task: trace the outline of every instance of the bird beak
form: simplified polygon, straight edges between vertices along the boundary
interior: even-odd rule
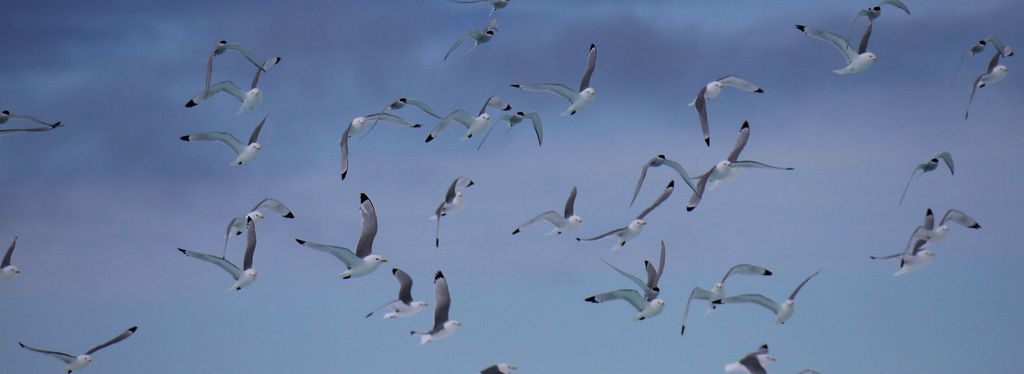
[[[382,259],[382,263],[388,262],[388,260],[386,259]]]

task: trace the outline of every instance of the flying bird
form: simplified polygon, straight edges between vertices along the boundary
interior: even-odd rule
[[[593,103],[596,95],[596,90],[589,84],[596,65],[597,49],[595,44],[591,44],[590,46],[586,68],[580,83],[578,92],[562,84],[554,83],[522,84],[511,84],[512,87],[533,91],[549,92],[563,97],[570,102],[570,107],[561,115],[573,115],[577,112],[584,109]]]
[[[926,213],[926,219],[923,231],[916,233],[913,237],[924,239],[931,243],[940,243],[948,234],[950,229],[949,222],[956,223],[968,228],[975,229],[980,229],[981,227],[977,221],[958,209],[950,209],[945,213],[938,226],[933,229],[932,224],[928,221],[934,221],[930,208]]]
[[[877,56],[873,53],[867,50],[868,43],[872,30],[872,22],[869,21],[860,42],[858,50],[854,50],[847,39],[835,34],[801,25],[795,25],[797,29],[814,38],[833,44],[843,55],[848,65],[844,68],[832,71],[835,73],[841,75],[856,73],[864,71],[877,61]]]
[[[976,92],[980,88],[986,87],[987,85],[996,83],[1004,79],[1008,72],[1008,67],[1005,65],[1000,65],[999,60],[1001,56],[1001,52],[997,52],[993,56],[985,73],[978,76],[973,83],[972,90],[965,113],[965,120],[967,120],[969,116],[970,107]]]
[[[451,0],[452,2],[464,4],[483,4],[490,5],[492,8],[490,15],[493,15],[497,11],[504,8],[509,4],[510,0]]]
[[[349,165],[349,138],[354,135],[364,132],[364,136],[369,134],[375,124],[379,121],[396,124],[413,128],[420,128],[422,125],[391,114],[381,112],[355,118],[348,124],[339,141],[341,152],[341,169],[340,174],[343,181],[347,176]],[[372,120],[369,130],[365,130],[367,122]]]
[[[715,302],[727,297],[724,288],[724,284],[729,277],[733,275],[752,275],[771,276],[773,273],[768,269],[761,266],[746,264],[739,264],[730,268],[719,283],[714,284],[710,291],[699,287],[694,287],[687,301],[681,326],[681,335],[685,334],[686,327],[691,303],[694,299],[704,300],[708,300],[711,306],[706,313],[710,313],[716,306]]]
[[[645,180],[649,168],[653,167],[668,166],[674,170],[681,176],[683,180],[691,189],[695,193],[697,192],[697,188],[693,183],[689,175],[679,162],[673,160],[667,159],[665,155],[659,154],[646,162],[642,167],[641,173],[636,185],[633,196],[630,203],[631,208]]]
[[[420,335],[420,344],[422,345],[435,340],[439,340],[447,337],[454,333],[462,324],[459,320],[449,320],[449,312],[451,300],[448,285],[446,279],[440,270],[435,275],[434,281],[435,289],[435,302],[434,323],[431,330],[424,332],[410,331],[411,335]]]
[[[205,88],[190,99],[185,105],[186,108],[190,108],[199,104],[208,98],[222,92],[226,92],[241,102],[239,109],[236,114],[240,114],[253,109],[261,103],[262,99],[262,91],[257,87],[261,73],[274,66],[281,60],[280,57],[274,57],[265,61],[256,71],[249,90],[245,92],[232,81],[228,80],[218,82]]]
[[[820,269],[808,277],[790,294],[787,300],[780,304],[760,294],[746,294],[724,298],[713,303],[716,304],[752,303],[763,307],[773,312],[776,315],[775,324],[783,324],[792,316],[795,311],[795,307],[794,300],[801,288],[810,280],[820,273]]]
[[[668,199],[674,189],[674,180],[671,180],[660,196],[649,206],[645,209],[631,222],[625,227],[614,229],[605,233],[589,238],[576,237],[576,241],[592,241],[601,239],[613,235],[617,236],[619,239],[616,245],[612,247],[611,251],[616,251],[626,244],[626,242],[640,235],[647,222],[644,218],[664,201]]]
[[[224,252],[221,257],[225,257],[228,239],[232,236],[241,235],[247,226],[247,220],[251,219],[255,222],[262,221],[265,217],[264,210],[278,214],[285,218],[292,219],[296,217],[289,208],[277,199],[269,198],[265,198],[253,207],[246,215],[233,218],[230,220],[225,232]]]
[[[511,371],[519,368],[515,364],[507,363],[500,363],[488,367],[480,371],[480,374],[511,374]]]
[[[437,208],[434,215],[429,218],[437,220],[435,236],[435,247],[439,247],[439,242],[440,222],[441,218],[451,213],[461,210],[464,205],[463,191],[457,191],[457,189],[464,189],[476,184],[467,177],[457,177],[451,184],[446,193],[445,199]]]
[[[764,366],[768,363],[776,361],[776,359],[769,355],[767,344],[764,344],[756,351],[746,355],[737,362],[732,363],[725,365],[725,373],[742,371],[748,374],[768,374]]]
[[[793,167],[780,167],[770,165],[756,161],[748,160],[738,160],[739,155],[743,150],[749,138],[750,133],[749,122],[745,121],[742,125],[736,142],[727,159],[719,162],[707,172],[697,177],[697,189],[691,197],[686,209],[689,211],[695,209],[701,200],[709,181],[713,182],[711,189],[713,189],[720,183],[724,183],[738,176],[741,169],[748,168],[765,168],[781,170],[793,170]]]
[[[509,122],[509,127],[506,133],[514,127],[526,119],[530,119],[535,132],[539,146],[542,146],[543,134],[542,122],[539,113],[535,112],[520,112],[502,114],[498,118],[494,126],[490,126],[486,132],[477,149],[481,147],[489,136],[492,130],[497,126],[497,122]]]
[[[389,261],[385,257],[372,254],[372,244],[378,230],[377,216],[372,202],[365,193],[360,193],[360,208],[363,222],[355,253],[347,248],[311,242],[301,239],[295,239],[299,244],[334,256],[346,264],[347,270],[339,275],[343,279],[366,275],[374,271],[383,263]]]
[[[988,42],[984,39],[978,40],[975,44],[968,48],[962,55],[957,67],[950,85],[954,85],[964,62],[967,58],[972,57],[982,52],[986,49],[987,43]]]
[[[472,39],[474,43],[473,47],[467,52],[467,55],[480,45],[490,41],[498,30],[497,21],[496,19],[491,19],[489,24],[482,31],[475,28],[471,29],[459,37],[455,43],[451,47],[442,60],[446,61],[450,54],[460,46],[468,39]]]
[[[243,145],[234,135],[226,132],[209,132],[199,133],[181,136],[180,139],[187,142],[196,141],[219,141],[230,147],[236,153],[236,157],[229,165],[241,165],[255,159],[259,154],[261,150],[261,144],[256,141],[267,118],[266,115],[258,124],[250,135],[247,145]]]
[[[11,279],[17,275],[21,273],[21,271],[19,267],[11,264],[12,256],[16,246],[17,237],[16,236],[6,251],[3,258],[2,263],[0,263],[0,281],[5,281]]]
[[[909,188],[910,183],[914,180],[915,177],[935,170],[938,168],[940,159],[945,163],[952,175],[954,175],[954,162],[950,153],[946,151],[943,151],[933,157],[928,161],[917,165],[911,175],[900,198],[899,205],[901,205]]]
[[[69,374],[76,370],[82,369],[88,366],[93,360],[92,355],[98,351],[109,346],[113,345],[126,339],[135,333],[139,327],[133,325],[124,332],[110,340],[94,347],[90,349],[85,353],[77,356],[73,356],[63,352],[44,350],[31,347],[19,341],[18,343],[21,348],[35,352],[44,354],[62,361],[67,365],[64,369],[66,374]]]
[[[417,301],[413,300],[411,293],[413,282],[412,278],[405,272],[397,268],[393,268],[392,273],[398,281],[400,286],[398,299],[389,302],[368,313],[364,318],[368,318],[378,311],[385,308],[390,308],[392,311],[385,314],[382,318],[387,319],[409,317],[417,314],[429,305],[423,301]]]
[[[565,204],[564,211],[560,214],[554,210],[549,210],[538,215],[516,228],[512,233],[513,236],[518,233],[524,228],[542,220],[549,222],[554,228],[546,234],[560,234],[575,230],[583,221],[582,217],[574,213],[574,205],[577,194],[577,188],[574,186],[570,193],[569,197]]]
[[[940,242],[948,234],[949,228],[946,222],[951,221],[973,229],[980,229],[980,225],[976,221],[959,210],[953,209],[948,210],[941,221],[939,227],[934,227],[934,216],[930,207],[926,212],[923,224],[915,229],[908,241],[903,252],[886,256],[870,256],[874,260],[880,260],[900,258],[900,270],[893,276],[899,276],[923,267],[930,262],[935,253],[925,247],[927,244]]]
[[[211,85],[213,66],[214,57],[224,54],[227,50],[233,50],[239,53],[254,65],[257,69],[265,71],[265,67],[259,61],[254,54],[241,44],[235,43],[230,43],[226,40],[222,40],[217,43],[207,59],[207,66],[206,73],[204,99],[209,95],[205,92],[209,92]],[[282,59],[279,57],[274,57],[266,61],[272,61],[274,65]]]
[[[486,112],[487,108],[491,107],[506,111],[511,109],[511,106],[505,102],[499,97],[495,96],[490,96],[481,107],[476,117],[470,116],[464,109],[457,109],[452,112],[441,120],[428,135],[424,142],[430,142],[437,136],[453,121],[463,125],[467,130],[461,140],[467,140],[486,129],[491,118],[490,114]]]
[[[692,101],[687,105],[694,107],[699,117],[701,127],[706,145],[710,147],[710,139],[708,115],[706,106],[708,101],[718,96],[725,86],[737,88],[748,92],[757,93],[764,93],[763,89],[755,84],[737,76],[729,75],[708,83],[699,91],[694,101]]]
[[[593,303],[601,303],[612,300],[624,300],[634,307],[638,313],[634,316],[636,320],[644,320],[655,316],[661,313],[665,305],[664,299],[655,299],[651,301],[647,301],[636,290],[630,289],[620,289],[588,297],[585,301]]]
[[[254,222],[250,217],[247,221],[248,241],[243,261],[243,265],[241,269],[226,259],[226,258],[193,251],[182,248],[178,248],[179,251],[188,257],[213,264],[228,272],[237,282],[230,288],[234,290],[240,290],[255,281],[257,277],[257,272],[253,267],[253,257],[257,242]]]
[[[435,118],[439,119],[443,118],[423,100],[404,97],[396,99],[387,105],[379,114],[386,114],[390,111],[402,109],[408,105],[415,106],[425,113]],[[381,117],[375,117],[371,123],[370,128],[367,133],[373,129],[379,121]],[[420,126],[412,126],[416,128]]]
[[[605,264],[632,281],[644,291],[644,298],[648,303],[658,298],[660,291],[658,284],[664,272],[666,249],[664,241],[661,241],[661,247],[659,264],[656,268],[650,261],[645,260],[644,264],[647,275],[646,281],[639,278],[612,265],[604,260]]]
[[[909,9],[901,0],[882,0],[880,3],[874,6],[860,10],[851,23],[847,35],[849,35],[857,21],[862,17],[866,17],[870,23],[876,19],[881,15],[882,5],[890,5],[898,8],[904,11],[908,15],[912,14]]]

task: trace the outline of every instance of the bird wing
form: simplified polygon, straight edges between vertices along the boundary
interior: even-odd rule
[[[745,147],[748,141],[750,134],[749,124],[748,121],[744,121],[738,134],[737,140],[728,157],[727,160],[734,163],[738,161],[738,157]]]
[[[538,141],[538,145],[541,146],[543,139],[543,130],[541,118],[538,112],[528,112],[523,114],[530,119]]]
[[[362,227],[356,248],[356,256],[362,259],[371,254],[373,241],[378,231],[378,225],[376,212],[372,202],[364,192],[360,196],[361,204],[360,209],[362,216]]]
[[[729,277],[735,274],[750,275],[760,275],[769,276],[773,273],[768,269],[764,267],[755,265],[745,264],[737,264],[729,269],[720,282],[724,284]]]
[[[944,151],[937,155],[936,154],[936,158],[938,158],[942,159],[951,172],[951,176],[955,174],[954,169],[954,162],[952,157],[950,153],[946,151]]]
[[[349,141],[350,133],[352,128],[351,124],[348,125],[343,133],[340,141],[341,159],[340,176],[343,181],[347,175],[349,167]]]
[[[89,350],[84,354],[91,355],[96,352],[102,349],[117,343],[131,336],[137,331],[138,327],[136,326],[132,326],[122,333],[108,341],[94,347]]]
[[[680,163],[670,159],[666,159],[663,161],[663,165],[668,166],[674,170],[682,177],[684,182],[689,186],[694,193],[697,193],[697,188],[686,171]]]
[[[617,228],[596,236],[589,238],[583,238],[577,237],[577,241],[591,241],[598,240],[611,235],[618,235],[623,232],[627,230],[626,226],[621,228]]]
[[[955,209],[951,209],[946,212],[943,218],[940,222],[940,225],[944,224],[948,221],[952,221],[962,225],[969,228],[976,229],[980,228],[980,225],[972,218],[963,212],[959,210]]]
[[[575,100],[579,93],[572,90],[563,84],[553,83],[538,83],[536,84],[513,84],[512,87],[514,87],[529,91],[550,92],[563,97],[571,103]]]
[[[820,273],[820,270],[814,273],[801,282],[798,286],[790,295],[788,299],[789,300],[794,300],[796,296],[798,293],[807,282],[816,276]]]
[[[574,215],[574,205],[577,195],[577,188],[578,187],[574,186],[571,191],[569,196],[565,204],[563,212],[563,216],[566,220]]]
[[[16,236],[6,251],[1,264],[0,265],[0,269],[5,268],[11,265],[12,256],[16,246],[17,237]]]
[[[886,4],[894,6],[901,9],[909,15],[911,14],[911,13],[908,7],[900,0],[883,0],[878,4],[880,5],[884,5]]]
[[[419,108],[423,111],[432,116],[439,119],[442,118],[439,114],[426,103],[422,100],[406,98],[406,104],[414,105]]]
[[[709,123],[706,105],[706,100],[704,96],[706,90],[706,86],[702,87],[694,101],[694,107],[699,117],[700,124],[705,143],[709,146],[710,144]]]
[[[267,118],[265,115],[254,129],[251,134],[248,141],[248,144],[252,144],[258,142],[258,138]]]
[[[731,166],[735,167],[748,168],[767,168],[781,170],[795,170],[791,167],[783,167],[775,166],[756,161],[750,160],[740,160],[732,163]]]
[[[350,249],[342,247],[310,242],[299,239],[295,239],[299,244],[307,247],[333,255],[346,264],[346,266],[350,269],[363,261],[362,259],[354,254]]]
[[[858,50],[858,54],[862,54],[868,51],[867,49],[870,36],[872,32],[873,26],[873,21],[869,20],[867,23],[865,31],[860,41]]]
[[[44,350],[31,347],[20,342],[19,341],[19,346],[25,349],[36,352],[48,355],[69,364],[75,361],[76,357],[72,356],[69,354],[61,352]]]
[[[247,244],[243,262],[243,270],[247,270],[253,268],[253,258],[256,247],[257,242],[255,225],[254,221],[250,218],[247,222]]]
[[[533,224],[540,220],[545,220],[549,222],[556,227],[560,227],[564,226],[566,219],[561,216],[558,212],[553,210],[549,210],[538,215],[521,225],[514,230],[514,233],[517,233],[521,230]]]
[[[413,283],[413,279],[405,272],[399,269],[395,268],[392,272],[395,277],[400,284],[399,295],[398,299],[406,304],[410,304],[413,300],[411,295],[411,291]]]
[[[640,288],[645,289],[645,294],[650,292],[648,288],[646,283],[637,277],[616,267],[612,265],[606,261],[602,260],[604,263],[619,273],[632,281],[640,287]]]
[[[723,85],[729,86],[753,93],[763,93],[764,91],[762,88],[751,82],[743,78],[736,76],[732,75],[728,75],[718,79],[717,81]]]
[[[644,182],[649,169],[656,160],[658,158],[656,157],[649,160],[642,166],[640,176],[637,182],[634,192],[633,196],[630,203],[630,207],[633,205]]]
[[[294,214],[290,209],[277,199],[271,198],[265,198],[256,205],[252,210],[267,209],[286,218],[294,218]]]
[[[586,67],[583,76],[581,80],[580,85],[579,91],[582,91],[590,86],[590,81],[596,66],[597,50],[595,43],[590,45],[589,52]]]
[[[236,138],[231,133],[216,131],[218,132],[207,132],[187,135],[182,137],[182,140],[189,141],[219,141],[230,147],[237,154],[235,155],[242,153],[246,147]]]
[[[712,171],[715,170],[713,166],[712,169],[707,172],[699,177],[697,184],[697,190],[691,197],[687,205],[687,210],[691,211],[697,207],[702,198],[702,194],[704,193],[707,183]]]
[[[751,303],[756,304],[768,309],[777,314],[779,310],[780,306],[769,298],[759,294],[745,294],[737,296],[729,297],[720,300],[719,303],[723,304],[738,303]]]
[[[178,248],[179,251],[189,257],[216,265],[226,271],[237,281],[240,277],[242,271],[236,266],[224,258],[211,255],[199,252],[192,251],[181,248]]]
[[[635,219],[642,219],[670,197],[674,189],[674,180],[671,180],[663,192],[652,204],[642,211],[638,215]]]
[[[694,287],[687,301],[682,322],[681,335],[685,334],[685,330],[691,303],[693,299],[705,300],[709,300],[711,296],[711,292],[707,290],[703,289],[699,287]]]
[[[600,303],[612,300],[624,300],[631,304],[638,312],[643,310],[646,307],[647,303],[643,297],[635,290],[629,289],[621,289],[612,291],[592,296],[586,299],[587,302]]]
[[[841,52],[848,63],[852,62],[858,55],[852,48],[846,39],[838,35],[828,32],[801,25],[796,25],[796,28],[806,34],[815,38],[829,43],[836,47]]]
[[[439,331],[443,329],[445,324],[449,319],[449,311],[451,302],[448,284],[446,279],[441,271],[438,271],[435,275],[434,283],[435,287],[435,305],[434,324],[431,333]]]

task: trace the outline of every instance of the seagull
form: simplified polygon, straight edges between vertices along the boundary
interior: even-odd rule
[[[753,303],[761,306],[773,312],[776,316],[775,324],[784,324],[793,314],[795,310],[794,299],[803,286],[811,279],[820,273],[820,269],[808,277],[792,292],[787,300],[780,304],[773,301],[765,296],[758,294],[746,294],[724,298],[713,303],[717,304],[744,303]]]
[[[736,142],[732,150],[727,159],[719,162],[707,172],[697,177],[698,181],[696,190],[691,197],[686,209],[689,211],[695,209],[701,200],[707,184],[710,180],[714,182],[711,188],[713,189],[720,183],[724,183],[738,176],[741,168],[767,168],[781,170],[795,170],[791,167],[779,167],[770,165],[756,161],[748,160],[738,160],[739,155],[743,150],[749,138],[749,123],[746,120],[742,125]]]
[[[515,364],[507,363],[500,363],[488,367],[480,371],[480,374],[511,374],[511,370],[517,370],[518,368]],[[506,2],[509,0],[497,0]]]
[[[422,125],[391,114],[381,112],[354,118],[348,125],[343,133],[339,143],[341,151],[341,170],[340,174],[343,181],[346,177],[348,172],[349,164],[348,156],[349,152],[349,137],[363,132],[367,122],[373,120],[372,124],[370,125],[370,129],[365,131],[365,134],[369,134],[375,124],[379,121],[383,121],[413,128],[420,128]]]
[[[409,317],[417,314],[429,305],[423,301],[414,301],[411,294],[413,279],[406,273],[398,268],[393,268],[392,273],[398,281],[400,286],[398,299],[387,303],[367,314],[364,318],[368,318],[378,311],[385,308],[391,308],[392,312],[386,313],[383,318],[387,319]]]
[[[658,284],[661,277],[664,271],[666,251],[664,241],[661,241],[660,261],[657,268],[649,261],[645,260],[644,264],[647,274],[647,278],[646,282],[633,275],[622,270],[612,265],[606,261],[603,262],[607,265],[635,283],[644,291],[644,298],[648,303],[658,298],[660,291]]]
[[[211,86],[211,82],[213,67],[213,61],[216,56],[224,54],[227,50],[234,50],[241,54],[258,69],[265,71],[265,68],[258,61],[254,54],[241,44],[235,43],[230,43],[225,40],[222,40],[217,43],[215,47],[211,52],[207,60],[207,67],[205,85],[205,91],[209,91]],[[280,61],[280,57],[274,57],[267,61],[273,60],[275,64]],[[208,95],[204,93],[204,100]]]
[[[247,145],[243,145],[234,135],[226,132],[206,132],[181,136],[180,139],[187,142],[194,141],[218,141],[222,142],[233,149],[236,154],[236,158],[229,165],[241,165],[254,159],[258,156],[261,150],[261,145],[257,141],[262,128],[267,118],[266,115],[258,124],[250,135]]]
[[[555,227],[546,235],[559,234],[575,230],[583,221],[582,217],[574,213],[574,204],[577,194],[577,188],[574,186],[570,193],[568,200],[566,201],[563,213],[561,214],[554,210],[549,210],[538,215],[516,228],[512,233],[513,236],[528,226],[541,220],[546,220]]]
[[[280,61],[280,57],[275,57],[267,60],[257,69],[251,84],[250,90],[244,91],[236,85],[233,81],[227,80],[218,82],[201,91],[188,101],[185,105],[186,108],[190,108],[199,104],[204,100],[221,92],[226,92],[241,102],[237,115],[253,109],[261,103],[262,99],[261,90],[257,87],[261,73],[274,66]]]
[[[257,204],[244,216],[232,218],[229,223],[225,232],[225,236],[224,251],[221,257],[225,257],[226,253],[226,248],[228,240],[232,235],[236,236],[242,234],[247,225],[247,220],[251,218],[254,222],[263,220],[265,216],[263,209],[280,215],[285,218],[291,219],[295,218],[293,212],[279,200],[271,198],[265,198]]]
[[[685,334],[685,331],[691,302],[695,299],[708,300],[712,307],[708,309],[708,314],[717,306],[714,303],[726,297],[724,289],[724,284],[727,279],[734,274],[745,275],[752,275],[771,276],[773,273],[768,269],[761,266],[746,264],[738,264],[729,269],[720,282],[714,284],[710,291],[699,287],[694,287],[688,299],[684,313],[681,330],[681,335]]]
[[[708,118],[706,106],[708,100],[710,100],[718,96],[725,86],[737,88],[748,92],[757,93],[764,93],[763,89],[755,84],[737,76],[729,75],[708,83],[698,92],[696,99],[687,105],[694,107],[699,117],[701,127],[706,145],[710,147],[710,139]]]
[[[612,247],[611,251],[616,251],[626,244],[626,242],[640,235],[643,228],[648,222],[643,218],[655,209],[671,195],[674,188],[674,180],[671,180],[663,192],[650,206],[645,209],[631,222],[625,227],[614,229],[600,235],[588,238],[577,237],[576,241],[592,241],[601,239],[613,235],[618,236],[619,240],[616,245]]]
[[[484,131],[489,123],[491,116],[486,111],[488,107],[493,107],[501,110],[506,111],[511,109],[511,105],[507,104],[500,98],[496,96],[490,96],[481,107],[477,117],[472,117],[462,109],[457,109],[452,112],[441,120],[428,135],[425,142],[430,142],[453,121],[463,125],[467,130],[461,140],[469,139],[479,132]]]
[[[76,356],[61,352],[44,350],[31,347],[18,341],[19,346],[27,350],[44,354],[62,361],[68,365],[64,369],[66,374],[70,374],[75,370],[83,369],[93,361],[92,354],[102,349],[117,343],[133,335],[137,330],[138,326],[132,326],[124,332],[110,340],[106,342],[89,349],[86,353]]]
[[[492,8],[490,15],[493,15],[497,10],[505,8],[509,4],[510,0],[451,0],[452,2],[464,4],[486,4],[491,6]]]
[[[377,216],[372,202],[365,193],[360,193],[360,208],[363,222],[355,253],[347,248],[311,242],[300,239],[295,239],[298,244],[333,255],[346,264],[347,270],[339,275],[343,279],[366,275],[374,271],[383,263],[389,261],[385,257],[372,254],[372,245],[378,229]]]
[[[596,65],[597,49],[595,44],[591,44],[590,47],[586,68],[579,87],[579,92],[574,91],[565,85],[556,83],[522,84],[511,84],[512,87],[518,88],[530,91],[538,91],[549,92],[563,97],[569,101],[571,105],[562,115],[574,115],[576,112],[584,109],[593,103],[596,95],[596,90],[589,84]]]
[[[800,31],[817,39],[831,43],[842,53],[848,64],[845,68],[832,71],[835,73],[841,75],[856,73],[864,71],[877,61],[877,57],[874,53],[866,51],[872,28],[872,22],[869,21],[861,40],[858,51],[854,51],[847,39],[832,33],[800,25],[794,26]]]
[[[21,273],[20,268],[17,266],[11,264],[11,260],[14,250],[16,246],[17,237],[15,237],[5,253],[3,259],[1,264],[0,262],[0,281],[5,281],[10,279]]]
[[[429,218],[437,220],[435,236],[435,247],[439,247],[440,218],[462,209],[464,205],[463,191],[456,192],[456,188],[467,188],[475,184],[473,181],[466,177],[459,176],[451,184],[446,193],[445,200],[437,208],[434,215]]]
[[[0,129],[0,135],[22,132],[45,132],[50,131],[63,126],[60,122],[55,122],[57,123],[44,125],[43,127],[29,128],[2,129]]]
[[[935,253],[925,247],[927,240],[916,238],[918,234],[924,231],[926,226],[930,228],[933,221],[931,214],[931,210],[929,208],[924,225],[917,228],[911,236],[904,251],[896,254],[885,256],[871,256],[871,260],[883,260],[896,258],[900,258],[900,269],[892,276],[900,276],[909,272],[922,268],[930,262]]]
[[[998,82],[1002,80],[1006,77],[1009,68],[1005,65],[1000,65],[999,60],[1002,55],[998,52],[993,55],[988,66],[986,73],[980,75],[975,79],[970,97],[967,105],[967,109],[965,113],[965,120],[967,120],[969,116],[970,107],[977,89],[985,87],[990,84]]]
[[[766,374],[767,372],[764,366],[766,363],[776,361],[776,359],[768,354],[768,348],[767,344],[763,344],[757,351],[749,353],[737,362],[725,365],[725,373],[732,372],[742,371],[748,374]]]
[[[255,281],[257,277],[257,272],[253,267],[253,257],[256,246],[256,235],[254,222],[250,217],[247,221],[248,240],[243,262],[243,267],[240,269],[225,258],[179,248],[177,249],[185,255],[192,258],[214,264],[228,272],[237,282],[230,288],[238,291]]]
[[[676,171],[682,178],[685,183],[696,193],[698,189],[694,185],[689,175],[679,162],[667,159],[665,155],[659,154],[649,160],[643,165],[639,179],[635,188],[633,196],[630,203],[631,208],[644,182],[649,168],[652,167],[668,166]]]
[[[882,5],[890,5],[901,9],[909,15],[911,14],[909,8],[899,0],[882,0],[878,5],[860,10],[851,23],[849,28],[852,32],[853,25],[854,26],[859,18],[864,17],[868,18],[869,23],[875,20],[881,15]],[[851,33],[848,30],[848,35]]]
[[[2,110],[0,113],[0,124],[4,124],[8,122],[11,118],[17,119],[21,119],[37,123],[38,124],[54,128],[59,126],[60,122],[53,123],[49,123],[38,119],[30,115],[24,114],[15,113],[9,110]]]
[[[535,112],[525,112],[519,111],[519,112],[503,114],[497,118],[497,122],[509,122],[509,130],[528,118],[532,124],[538,141],[538,145],[542,147],[543,133],[542,122],[539,113]],[[491,132],[497,124],[494,126],[489,127],[479,145],[477,149],[481,148]]]
[[[952,175],[954,175],[954,162],[950,153],[946,151],[943,151],[931,158],[928,162],[919,164],[915,168],[910,178],[907,183],[899,201],[899,205],[901,205],[912,181],[916,176],[936,170],[938,168],[940,159],[945,163]],[[917,174],[920,170],[921,174]]]
[[[447,337],[454,333],[462,324],[459,320],[449,320],[449,311],[451,301],[447,282],[442,272],[438,271],[435,275],[434,281],[435,289],[435,301],[434,324],[431,330],[424,332],[410,331],[410,335],[420,335],[420,344],[422,345],[434,340],[439,340]]]
[[[422,100],[403,97],[396,99],[387,105],[379,114],[386,114],[390,110],[398,110],[408,105],[416,106],[417,107],[424,112],[435,118],[440,119],[442,118],[438,113]],[[381,117],[375,117],[367,133],[375,127]],[[412,126],[416,128],[420,126]]]
[[[638,312],[635,316],[636,320],[644,320],[648,318],[653,317],[661,313],[665,305],[664,299],[655,299],[647,302],[636,290],[628,289],[620,289],[588,297],[585,301],[593,303],[600,303],[611,300],[624,300],[630,303]]]
[[[479,30],[474,28],[461,35],[444,56],[443,61],[446,61],[450,54],[469,38],[474,40],[474,46],[466,53],[468,54],[479,45],[489,42],[498,30],[497,21],[496,19],[491,19],[489,25],[484,28],[482,32]]]
[[[923,225],[924,230],[920,232],[916,232],[913,237],[923,239],[936,244],[942,241],[948,235],[950,228],[947,222],[954,222],[971,229],[980,229],[981,227],[978,222],[960,210],[954,209],[949,209],[944,215],[938,226],[932,229],[932,223],[934,220],[930,208],[926,214],[925,226]]]
[[[963,53],[955,73],[951,82],[949,86],[953,86],[955,83],[962,65],[967,58],[972,57],[982,52],[986,49],[987,43],[988,42],[984,39],[978,40],[975,44],[970,47]]]

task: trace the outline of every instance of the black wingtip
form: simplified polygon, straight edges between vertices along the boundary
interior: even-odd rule
[[[579,237],[574,238],[579,242],[583,240]]]
[[[719,300],[716,300],[712,302],[711,303],[715,305],[720,305],[722,304],[722,300],[721,299],[717,299]]]
[[[710,146],[710,139],[709,137],[705,137],[704,139],[704,143],[705,142],[707,146]]]
[[[306,241],[301,239],[296,238],[295,240],[298,244],[303,245],[307,242]]]
[[[749,122],[745,120],[741,126],[741,130],[750,128],[749,127]]]
[[[439,246],[439,239],[435,239],[435,248],[438,248]]]
[[[518,234],[520,231],[520,229],[516,228],[518,229],[515,229],[512,233],[512,235]]]
[[[290,219],[296,218],[295,217],[295,216],[292,212],[288,212],[284,217]]]
[[[394,268],[392,270],[392,274],[398,273],[396,272],[400,269]]]
[[[246,222],[247,220],[247,225],[249,224],[253,224],[254,222],[252,218],[247,216]]]
[[[348,171],[345,171],[341,173],[341,179],[344,180],[347,176]]]
[[[199,104],[194,101],[195,100],[190,99],[185,105],[186,108],[190,108],[195,106]]]
[[[415,128],[421,128],[422,126],[423,125],[417,123],[410,127]]]
[[[441,278],[445,278],[444,274],[440,270],[436,272],[434,279],[435,281]]]
[[[980,224],[975,223],[974,225],[968,227],[974,229],[979,229],[981,228]]]
[[[129,331],[133,333],[137,331],[138,327],[137,326],[133,326],[128,329],[128,331]]]
[[[361,204],[366,202],[366,201],[370,200],[368,196],[364,193],[361,193],[360,196],[360,202]]]
[[[684,324],[681,328],[680,333],[680,335],[684,335],[685,333],[686,326]]]
[[[426,138],[425,142],[429,143],[430,142],[434,139],[434,136],[428,134],[427,138]]]
[[[671,180],[667,186],[666,188],[674,188],[674,180]]]
[[[689,212],[693,211],[696,207],[694,206],[687,206],[686,209],[687,212]]]
[[[180,140],[185,141],[190,141],[189,137],[191,136],[189,135],[186,135],[179,137]]]
[[[590,49],[594,49],[596,48],[596,44],[593,43],[590,45]]]
[[[508,111],[512,109],[512,106],[508,104],[505,105],[507,106],[503,109],[501,110],[505,111]]]
[[[926,212],[926,215],[929,216],[933,216],[933,212],[931,208],[928,208]]]
[[[795,24],[795,28],[802,32],[805,32],[805,28],[807,28],[803,25],[798,25],[800,24],[796,25]]]
[[[584,300],[587,302],[595,303],[598,303],[595,296],[592,296],[587,298]]]
[[[416,333],[416,331],[410,331],[410,335],[415,335]]]
[[[474,134],[469,134],[468,136],[467,134],[467,139],[471,139],[472,138]]]
[[[756,93],[762,93],[766,92],[761,88],[759,88],[754,91]]]
[[[761,274],[764,276],[769,276],[773,275],[773,272],[767,269],[765,269],[765,271]]]
[[[178,248],[178,249],[182,254],[186,254],[187,256],[187,252],[186,250],[182,248]]]
[[[509,86],[516,88],[521,88],[520,85],[521,84],[512,84]]]
[[[576,115],[576,110],[574,110],[570,112],[570,116],[574,115],[575,113]]]
[[[26,346],[22,343],[19,341],[18,343],[20,347],[25,348]]]
[[[873,260],[877,260],[877,257],[875,256],[870,256],[869,258]]]
[[[51,129],[59,127],[62,125],[62,121],[58,121],[50,125]]]

